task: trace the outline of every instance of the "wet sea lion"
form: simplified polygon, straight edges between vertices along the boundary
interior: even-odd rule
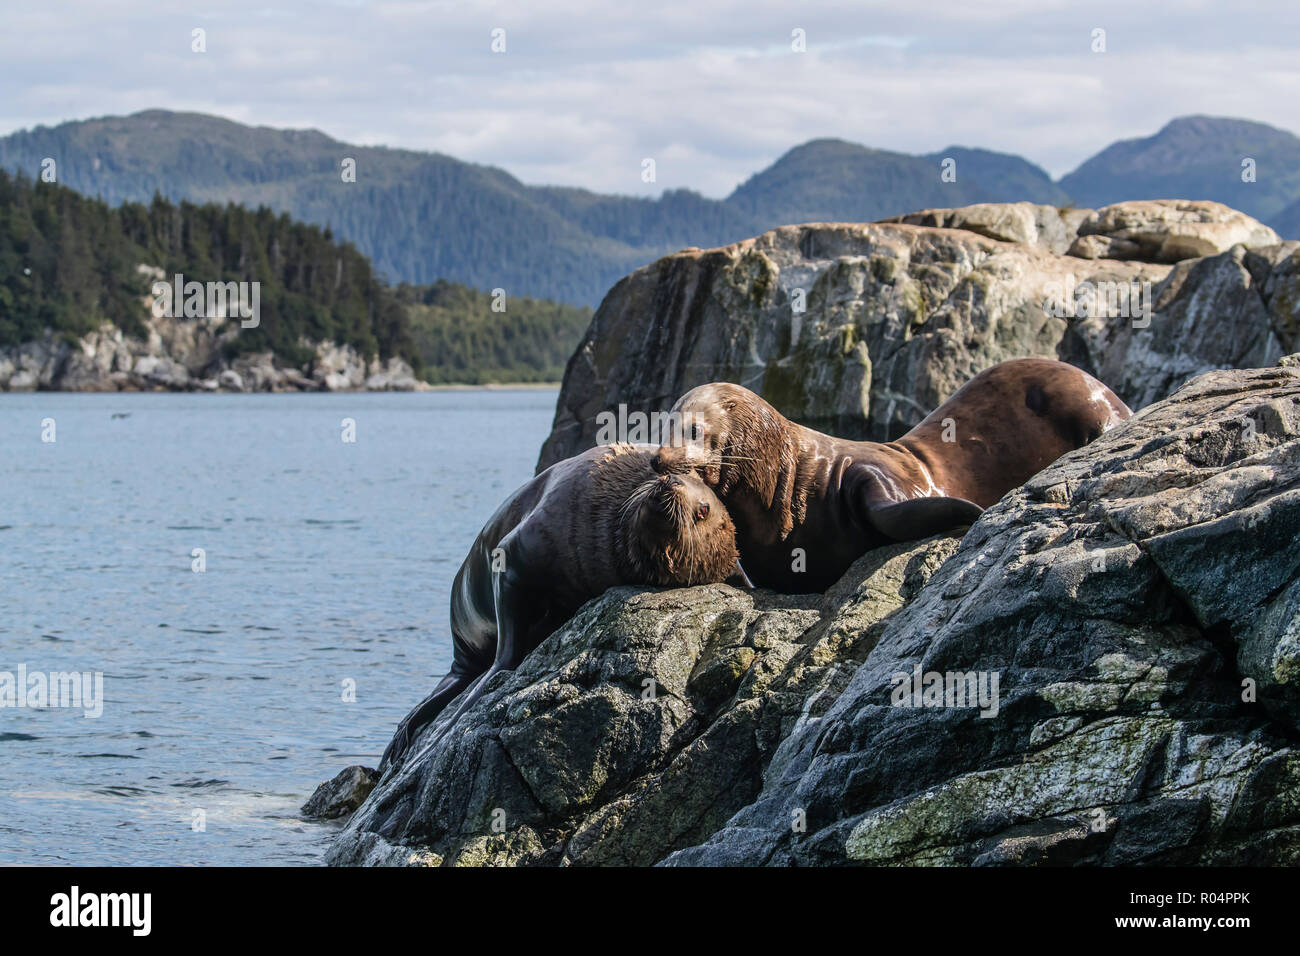
[[[1068,451],[1081,447],[1132,414],[1125,404],[1099,380],[1066,363],[1039,358],[1007,361],[978,374],[899,440],[888,443],[845,441],[790,422],[754,392],[729,382],[703,385],[685,393],[671,409],[680,415],[681,437],[662,446],[653,464],[663,474],[697,469],[731,511],[744,568],[755,584],[790,593],[826,590],[863,552],[891,541],[919,539],[974,520],[987,507]],[[796,571],[799,548],[807,568]]]
[[[713,491],[694,474],[657,474],[650,465],[656,446],[620,444],[598,447],[549,467],[513,493],[485,523],[454,579],[449,608],[454,651],[452,668],[430,695],[401,722],[380,763],[381,770],[399,760],[418,732],[473,683],[446,727],[473,704],[495,672],[513,669],[587,601],[620,584],[678,587],[725,581],[748,584],[739,568],[733,520]]]

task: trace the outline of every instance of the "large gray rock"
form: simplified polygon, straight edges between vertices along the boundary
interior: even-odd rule
[[[1299,356],[1280,368],[1206,373],[1086,448],[1065,457],[987,511],[917,597],[888,621],[868,658],[822,721],[795,729],[771,763],[760,795],[708,841],[669,856],[670,864],[1004,864],[1027,863],[1296,864],[1300,859],[1300,754],[1291,746],[1300,728],[1300,364]],[[992,718],[966,707],[899,705],[894,675],[922,672],[998,674],[1000,702]]]
[[[1004,359],[1031,356],[1061,358],[1098,375],[1134,408],[1163,397],[1190,376],[1211,368],[1263,366],[1300,347],[1300,297],[1295,292],[1300,243],[1283,243],[1249,217],[1215,204],[1137,203],[1110,207],[1097,213],[1020,204],[929,210],[878,224],[813,224],[780,228],[734,245],[707,251],[689,248],[624,277],[608,294],[566,370],[551,435],[541,451],[539,469],[595,444],[598,416],[626,405],[630,411],[661,412],[690,387],[714,380],[736,381],[756,390],[794,420],[848,437],[891,438],[905,431],[976,373]],[[1094,239],[1130,243],[1135,254],[1177,259],[1199,235],[1209,256],[1164,263],[1060,254],[1064,242],[1086,227]]]
[[[949,537],[877,551],[859,561],[840,585],[824,596],[785,597],[718,586],[663,592],[616,589],[594,601],[532,654],[513,675],[503,675],[436,745],[426,730],[402,769],[388,773],[336,840],[327,858],[335,864],[652,864],[677,849],[707,838],[759,792],[764,767],[792,729],[814,721],[832,704],[880,633],[881,622],[913,595],[957,545]]]
[[[1300,243],[1291,242],[1250,249],[1238,245],[1221,254],[1180,262],[1152,292],[1153,312],[1149,321],[1118,322],[1102,317],[1081,317],[1073,323],[1080,362],[1109,384],[1118,383],[1117,389],[1132,408],[1140,408],[1169,394],[1189,378],[1213,368],[1254,368],[1274,364],[1281,355],[1300,349]]]

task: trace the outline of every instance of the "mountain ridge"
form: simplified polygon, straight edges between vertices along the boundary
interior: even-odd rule
[[[526,184],[504,170],[435,152],[349,144],[320,131],[251,126],[209,114],[152,110],[37,127],[0,137],[0,167],[38,176],[43,158],[56,158],[58,182],[116,205],[126,200],[148,202],[156,191],[172,201],[232,201],[252,208],[261,204],[305,222],[330,228],[365,253],[388,281],[426,285],[442,278],[479,289],[594,306],[621,276],[688,245],[707,249],[752,237],[779,225],[816,221],[872,221],[928,208],[1026,200],[1051,205],[1099,206],[1134,198],[1214,199],[1281,226],[1282,236],[1300,235],[1300,217],[1287,209],[1300,200],[1300,139],[1283,130],[1253,121],[1199,116],[1174,118],[1153,136],[1113,142],[1057,182],[1026,158],[985,148],[952,146],[929,154],[908,154],[827,137],[794,146],[718,200],[688,189],[666,190],[656,198],[597,193],[580,187]],[[1256,154],[1258,181],[1240,183],[1238,153]],[[341,163],[356,160],[356,182],[343,182]],[[955,182],[941,179],[942,162],[955,160]]]

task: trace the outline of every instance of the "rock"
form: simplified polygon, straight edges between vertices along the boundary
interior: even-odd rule
[[[674,591],[614,589],[585,606],[570,622],[525,659],[517,672],[499,677],[484,696],[436,746],[427,732],[416,741],[405,765],[385,778],[332,845],[327,858],[335,864],[427,864],[432,858],[457,865],[518,864],[647,865],[712,833],[760,791],[763,769],[792,728],[818,722],[872,648],[883,620],[912,596],[957,546],[950,537],[886,548],[860,559],[843,583],[827,595],[781,596],[718,585]]]
[[[353,347],[302,340],[298,344],[316,353],[309,370],[282,366],[272,352],[243,353],[232,361],[226,359],[226,347],[240,334],[238,326],[223,327],[220,319],[159,317],[151,314],[148,297],[141,300],[145,338],[129,338],[116,326],[107,322],[77,340],[67,339],[47,331],[41,338],[15,346],[0,347],[0,389],[19,391],[37,388],[76,391],[156,390],[191,391],[301,391],[370,389],[392,391],[410,391],[426,388],[408,363],[396,357],[368,360]],[[161,270],[143,265],[136,270],[144,277],[157,278]]]
[[[1085,364],[1105,382],[1119,382],[1122,396],[1135,409],[1166,396],[1191,377],[1213,368],[1247,368],[1267,366],[1300,347],[1300,243],[1285,243],[1251,250],[1238,246],[1217,255],[1178,263],[1151,295],[1153,309],[1149,321],[1116,322],[1105,318],[1081,318],[1075,322],[1076,341]]]
[[[33,371],[24,369],[11,373],[7,383],[7,390],[12,392],[33,391],[37,388],[39,381],[37,373]]]
[[[352,348],[345,346],[339,346],[329,341],[320,343],[316,347],[316,358],[313,364],[312,376],[324,389],[332,391],[363,389],[367,375],[367,368],[364,359]]]
[[[48,331],[40,338],[0,351],[0,378],[6,381],[8,390],[19,391],[54,388],[60,377],[61,371],[67,364],[72,347],[61,337],[57,337]]]
[[[320,389],[319,383],[302,372],[298,369],[291,367],[286,367],[281,370],[284,383],[289,386],[302,391],[316,391]]]
[[[369,373],[363,385],[367,391],[413,391],[420,387],[414,376],[414,372],[409,364],[397,357],[391,357],[385,363],[376,358],[369,364]]]
[[[986,512],[916,598],[887,621],[871,654],[821,722],[795,729],[780,747],[787,757],[769,767],[761,794],[707,841],[669,856],[669,864],[1287,864],[1300,863],[1300,754],[1291,746],[1300,727],[1300,550],[1300,370],[1289,367],[1206,373],[1089,446],[1066,456]],[[953,706],[899,706],[894,687],[916,667],[923,673],[1000,675],[996,715]]]
[[[147,313],[144,319],[148,335],[144,348],[149,355],[165,358],[171,363],[186,368],[186,380],[192,375],[197,376],[199,372],[217,360],[222,346],[234,340],[238,333],[238,328],[231,328],[222,332],[220,319],[160,317]]]
[[[992,239],[1038,247],[1059,255],[1064,254],[1075,237],[1078,225],[1092,210],[1062,210],[1049,205],[1021,202],[1017,203],[984,203],[953,209],[930,209],[884,220],[884,222],[967,230]],[[1075,213],[1067,220],[1066,212]]]
[[[1068,254],[1079,258],[1090,259],[1106,259],[1127,260],[1139,258],[1143,249],[1136,241],[1111,236],[1087,235],[1077,237],[1069,247]]]
[[[251,392],[276,391],[281,390],[285,383],[284,372],[277,364],[274,354],[268,350],[264,352],[248,353],[239,356],[232,364],[232,370],[236,372],[243,383],[243,390]]]
[[[148,355],[136,360],[131,371],[133,377],[147,385],[154,385],[177,390],[182,389],[188,385],[190,378],[188,369],[183,365],[168,357]]]
[[[1102,208],[1078,226],[1079,239],[1070,247],[1070,254],[1090,258],[1143,258],[1148,261],[1171,263],[1225,252],[1238,244],[1251,248],[1274,245],[1282,240],[1273,230],[1247,215],[1217,202],[1178,200],[1126,201]],[[1091,254],[1094,249],[1105,249],[1105,255]],[[1089,242],[1095,236],[1102,241],[1095,245]]]
[[[120,329],[110,323],[103,323],[98,329],[82,337],[75,346],[70,347],[56,380],[51,384],[64,391],[113,391],[120,387],[119,383],[127,378],[135,362],[129,347]]]
[[[1259,367],[1300,348],[1300,242],[1248,248],[1244,243],[1271,238],[1240,213],[1211,203],[1125,203],[1094,212],[1019,204],[925,211],[887,223],[790,225],[717,250],[688,250],[666,257],[625,277],[608,293],[566,370],[553,426],[538,461],[539,469],[594,445],[598,414],[665,411],[684,391],[704,382],[727,379],[754,389],[794,420],[841,436],[885,440],[898,437],[976,373],[1004,359],[1033,356],[1064,359],[1097,375],[1135,409],[1163,397],[1192,375],[1217,367]],[[1197,235],[1242,241],[1215,255],[1169,263],[1109,258],[1135,245],[1172,254]],[[1114,230],[1085,237],[1094,259],[1054,253],[1075,227]],[[1023,243],[988,238],[982,233],[1022,237]]]
[[[346,768],[330,780],[319,786],[300,810],[304,816],[317,819],[332,819],[348,815],[357,809],[374,788],[378,778],[374,769],[354,764]]]
[[[147,355],[137,360],[133,365],[132,371],[137,377],[146,378],[151,375],[162,365],[164,360],[160,357]]]

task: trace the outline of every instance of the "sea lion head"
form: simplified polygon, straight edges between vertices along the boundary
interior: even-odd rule
[[[724,500],[735,489],[751,490],[766,507],[778,510],[784,536],[792,526],[792,506],[796,506],[794,483],[798,446],[796,430],[773,406],[749,389],[732,383],[718,382],[697,387],[684,394],[672,408],[675,434],[661,446],[652,460],[652,467],[663,475],[697,470],[706,482]]]
[[[666,587],[722,582],[736,572],[739,558],[735,540],[735,527],[730,515],[715,493],[696,475],[688,473],[664,474],[641,483],[626,500],[620,512],[623,551],[635,579]]]

